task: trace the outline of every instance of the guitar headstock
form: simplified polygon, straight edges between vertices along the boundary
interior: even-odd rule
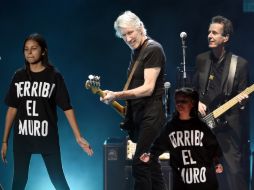
[[[91,90],[94,94],[98,93],[101,89],[100,88],[100,77],[95,75],[89,75],[88,78],[89,80],[86,81],[85,86],[86,88]]]

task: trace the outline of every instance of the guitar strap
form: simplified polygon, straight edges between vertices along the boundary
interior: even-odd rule
[[[237,63],[238,56],[237,56],[233,54],[232,55],[230,65],[229,72],[227,80],[226,87],[223,89],[225,89],[225,93],[228,97],[231,94],[234,80],[235,74]]]
[[[124,101],[126,102],[125,111],[125,116],[124,121],[120,123],[120,128],[121,128],[128,131],[129,138],[134,142],[137,143],[138,133],[139,133],[138,130],[135,129],[133,124],[132,117],[129,116],[128,101]],[[148,43],[152,41],[153,40],[147,39],[146,39],[143,44],[141,48],[140,52],[137,59],[136,59],[126,82],[124,86],[123,90],[127,90],[133,77],[135,71],[137,67],[141,61],[144,53],[144,49],[147,47]]]
[[[144,51],[145,48],[147,47],[148,43],[152,41],[153,40],[147,39],[149,40],[145,40],[144,43],[141,48],[139,55],[134,64],[132,68],[131,73],[130,73],[126,82],[124,86],[123,90],[127,90],[129,86],[132,79],[134,73],[138,65],[141,61]]]

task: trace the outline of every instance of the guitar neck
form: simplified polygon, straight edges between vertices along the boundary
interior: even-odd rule
[[[254,84],[252,85],[251,86],[247,88],[239,94],[233,98],[231,99],[227,102],[222,105],[218,108],[216,109],[212,112],[215,119],[216,118],[217,118],[232,107],[238,103],[238,96],[245,94],[249,95],[251,93],[254,91]]]
[[[125,116],[125,107],[120,104],[116,101],[112,101],[114,102],[111,102],[111,106],[115,109],[118,114],[124,118]],[[96,92],[99,96],[104,97],[105,95],[105,93],[100,89]]]

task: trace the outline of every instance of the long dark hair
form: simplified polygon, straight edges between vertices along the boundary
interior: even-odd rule
[[[43,37],[43,36],[37,33],[32,33],[34,34],[30,34],[24,41],[23,46],[23,52],[24,54],[25,45],[27,41],[32,40],[37,42],[41,48],[43,53],[41,61],[42,61],[42,65],[48,68],[54,69],[54,66],[51,64],[50,63],[48,57],[48,47],[46,41]],[[31,80],[31,73],[30,66],[26,59],[25,60],[25,69],[27,73],[30,80]]]
[[[199,117],[198,112],[199,95],[197,91],[192,88],[186,87],[181,87],[183,88],[176,89],[175,92],[174,98],[176,99],[177,96],[183,96],[188,98],[192,101],[193,105],[193,107],[190,112],[190,116],[194,118],[198,118]],[[173,117],[176,118],[180,117],[179,116],[179,114],[176,110]]]

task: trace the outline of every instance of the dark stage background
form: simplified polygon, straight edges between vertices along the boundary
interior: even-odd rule
[[[187,67],[194,66],[195,56],[199,53],[207,50],[207,30],[211,17],[218,14],[228,17],[233,21],[235,32],[232,41],[232,51],[246,58],[250,63],[251,82],[253,82],[254,68],[254,50],[254,13],[243,13],[243,2],[239,0],[158,0],[154,1],[144,0],[64,0],[60,1],[44,0],[26,0],[22,1],[14,0],[0,0],[0,97],[0,137],[3,133],[6,107],[3,102],[12,76],[15,70],[23,65],[22,45],[24,39],[28,34],[36,32],[41,33],[47,40],[49,48],[49,56],[54,65],[58,68],[63,75],[68,88],[80,127],[82,132],[92,145],[95,152],[93,157],[88,157],[79,147],[76,143],[63,112],[59,109],[59,129],[63,166],[70,188],[76,190],[103,190],[103,143],[109,137],[117,137],[122,138],[125,134],[119,130],[119,123],[122,119],[111,108],[100,102],[98,96],[85,89],[84,84],[89,74],[96,74],[101,76],[101,87],[104,89],[121,90],[126,79],[126,69],[129,63],[130,51],[121,39],[116,38],[113,27],[113,23],[117,16],[125,10],[133,10],[143,21],[150,36],[158,41],[163,45],[167,58],[167,80],[172,83],[171,94],[177,83],[176,76],[176,69],[182,61],[181,41],[179,35],[183,31],[188,33],[187,44]],[[31,160],[27,190],[37,190],[54,189],[49,179],[45,166],[41,157],[35,154]],[[11,188],[13,170],[12,135],[9,140],[8,161],[7,165],[0,164],[0,182],[6,190]],[[253,114],[251,114],[251,129],[250,134],[252,142],[252,151],[254,148],[254,121]],[[253,113],[253,97],[250,97],[250,112]]]

